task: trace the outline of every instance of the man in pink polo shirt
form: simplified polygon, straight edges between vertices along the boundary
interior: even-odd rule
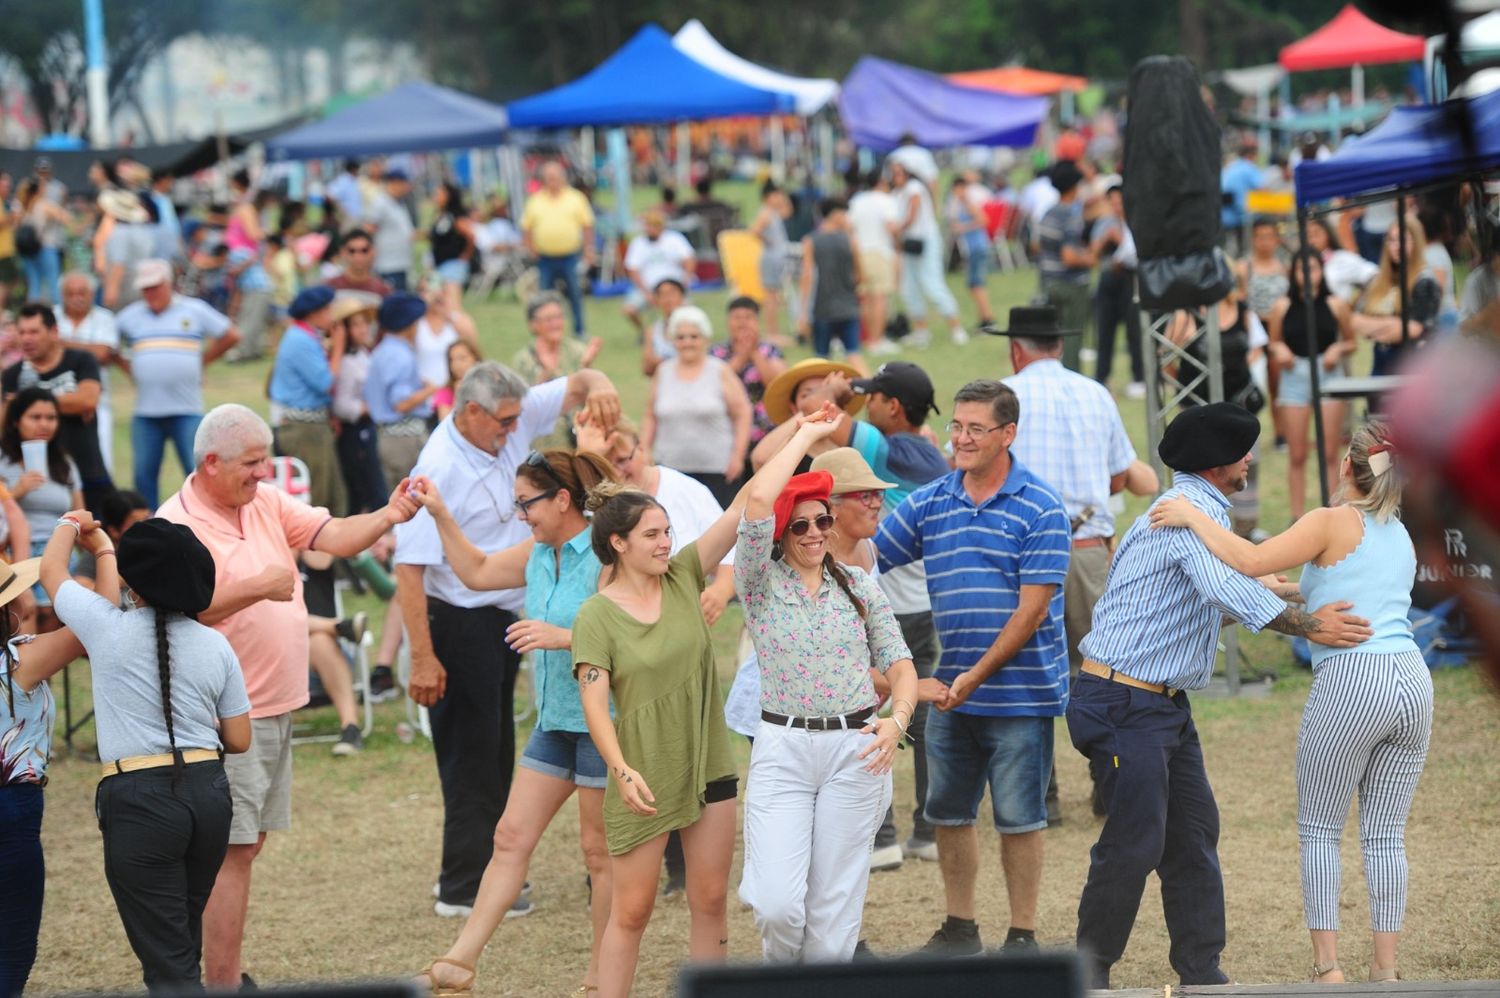
[[[223,632],[239,658],[251,704],[252,746],[249,752],[225,758],[235,808],[228,850],[203,917],[204,981],[209,988],[238,988],[242,982],[240,959],[253,862],[269,831],[289,828],[291,781],[291,712],[308,702],[309,660],[307,621],[295,559],[297,550],[315,550],[346,558],[356,555],[397,524],[408,521],[421,507],[407,495],[408,480],[401,481],[384,509],[345,518],[332,518],[326,509],[307,505],[269,484],[271,430],[255,412],[238,404],[225,404],[205,415],[194,438],[195,469],[177,494],[165,502],[156,515],[189,527],[214,555],[216,578],[214,601],[198,620]]]

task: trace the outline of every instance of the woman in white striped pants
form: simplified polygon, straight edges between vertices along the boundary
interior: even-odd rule
[[[1344,981],[1337,955],[1341,836],[1354,792],[1360,797],[1360,827],[1373,933],[1372,981],[1396,980],[1396,951],[1405,907],[1407,880],[1404,828],[1430,740],[1433,704],[1431,677],[1412,638],[1407,615],[1417,562],[1410,538],[1397,516],[1401,498],[1399,469],[1394,468],[1386,423],[1375,420],[1357,430],[1341,466],[1340,504],[1309,512],[1284,533],[1257,546],[1231,534],[1179,499],[1159,504],[1151,513],[1154,527],[1190,527],[1219,559],[1239,571],[1261,578],[1305,562],[1300,588],[1310,607],[1338,602],[1369,621],[1372,637],[1349,651],[1312,646],[1314,679],[1298,735],[1296,771],[1304,907],[1313,949],[1312,980],[1325,984]]]

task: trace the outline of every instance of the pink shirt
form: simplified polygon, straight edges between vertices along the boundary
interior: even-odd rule
[[[331,518],[327,509],[308,505],[263,482],[253,500],[239,510],[239,530],[233,529],[220,516],[204,508],[202,500],[192,491],[195,474],[189,475],[180,492],[162,504],[156,515],[189,527],[211,552],[216,566],[216,588],[251,578],[270,566],[279,565],[293,572],[294,588],[290,602],[259,601],[212,626],[224,634],[239,659],[251,705],[251,718],[274,717],[294,710],[308,703],[309,644],[302,582],[296,566],[295,551],[311,549],[318,534]]]

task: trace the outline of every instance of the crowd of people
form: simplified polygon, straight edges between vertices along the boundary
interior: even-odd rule
[[[726,342],[713,343],[717,318],[691,300],[695,255],[653,211],[625,257],[648,391],[642,412],[627,413],[587,334],[576,280],[595,251],[592,210],[558,163],[546,163],[514,240],[537,259],[544,289],[524,305],[529,338],[507,365],[488,358],[461,301],[483,230],[452,184],[435,189],[428,275],[418,276],[406,173],[353,162],[329,187],[321,250],[309,257],[305,215],[283,203],[277,234],[266,229],[266,195],[240,174],[220,222],[134,256],[107,247],[169,224],[139,181],[116,177],[100,190],[103,266],[40,275],[17,319],[18,360],[4,371],[0,474],[11,562],[0,567],[6,649],[0,775],[8,931],[0,948],[0,995],[19,992],[33,962],[43,894],[40,823],[54,709],[45,679],[87,651],[95,679],[106,875],[148,988],[249,985],[240,959],[257,855],[292,819],[292,714],[308,702],[310,667],[339,711],[341,755],[362,749],[351,676],[336,641],[357,638],[364,622],[334,619],[328,565],[375,549],[394,565],[395,590],[366,697],[406,696],[427,709],[444,813],[433,913],[465,920],[455,942],[421,974],[434,995],[472,993],[478,959],[505,919],[530,912],[526,874],[536,842],[576,790],[594,942],[576,956],[581,994],[628,995],[662,878],[687,896],[692,960],[726,959],[728,886],[743,795],[745,859],[737,896],[751,909],[768,961],[850,960],[858,953],[869,873],[914,859],[939,861],[944,916],[923,951],[952,957],[984,952],[975,900],[980,802],[988,789],[1009,902],[1004,951],[1036,951],[1046,828],[1058,821],[1054,727],[1061,716],[1090,773],[1101,828],[1079,904],[1075,939],[1099,988],[1124,952],[1148,873],[1161,876],[1173,968],[1185,985],[1227,983],[1218,817],[1188,699],[1211,679],[1221,617],[1309,639],[1316,672],[1296,755],[1301,875],[1316,980],[1338,981],[1339,841],[1350,798],[1358,791],[1376,945],[1372,979],[1394,979],[1407,880],[1402,833],[1431,732],[1431,686],[1405,617],[1417,565],[1399,518],[1403,464],[1379,418],[1332,435],[1330,473],[1341,500],[1254,540],[1243,506],[1259,434],[1257,362],[1281,374],[1271,397],[1305,497],[1309,363],[1339,370],[1360,335],[1397,351],[1431,327],[1401,328],[1388,238],[1354,300],[1330,290],[1331,272],[1351,270],[1336,233],[1289,268],[1276,230],[1254,225],[1238,291],[1220,304],[1225,402],[1189,406],[1165,430],[1158,457],[1177,477],[1148,515],[1117,525],[1118,494],[1157,495],[1161,482],[1134,450],[1108,383],[1117,323],[1132,346],[1130,396],[1144,379],[1129,277],[1135,262],[1117,180],[1063,157],[1012,199],[963,173],[943,199],[930,153],[904,146],[849,199],[821,203],[794,282],[785,194],[769,187],[754,223],[767,296],[728,301]],[[884,361],[887,298],[899,286],[914,347],[928,346],[927,306],[944,317],[954,349],[974,350],[946,281],[941,213],[958,239],[980,331],[1008,338],[1012,375],[939,390],[919,363]],[[1038,264],[1038,304],[1011,309],[1003,329],[984,292],[998,202],[1013,205]],[[269,353],[268,417],[232,402],[203,411],[206,368]],[[107,368],[133,379],[132,494],[114,487]],[[710,628],[738,598],[749,642],[730,691],[721,690]],[[521,746],[512,702],[523,655],[533,656],[537,723]],[[912,758],[917,803],[904,841],[892,805],[892,769]],[[777,340],[786,313],[817,355],[789,365]],[[1441,300],[1452,265],[1419,270],[1408,292]],[[159,470],[170,439],[187,479],[161,500]],[[749,773],[737,771],[729,732],[752,739]],[[1189,364],[1198,322],[1176,321]],[[401,691],[395,665],[403,645],[411,665]],[[1304,564],[1301,589],[1274,574]],[[945,440],[927,424],[946,407]]]

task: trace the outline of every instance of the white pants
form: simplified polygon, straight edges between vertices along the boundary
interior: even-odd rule
[[[943,265],[944,249],[937,238],[925,239],[922,255],[903,254],[900,283],[900,294],[905,310],[914,324],[921,325],[926,321],[928,300],[946,319],[958,315],[958,306],[946,282]]]
[[[869,852],[893,793],[891,775],[873,776],[864,769],[869,760],[856,757],[875,737],[857,730],[813,732],[762,722],[755,739],[746,791],[743,876],[739,891],[741,900],[752,907],[767,961],[849,961],[858,942],[869,872]]]

